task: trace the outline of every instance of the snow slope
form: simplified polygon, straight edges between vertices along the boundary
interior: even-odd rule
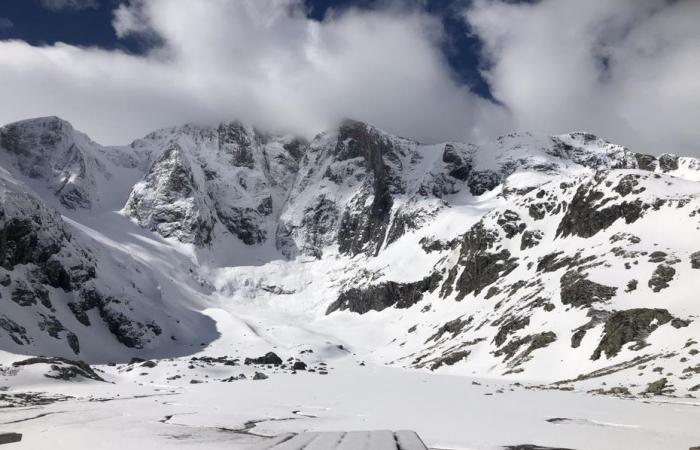
[[[615,399],[610,416],[591,414],[608,401],[551,389],[629,396],[693,396],[700,388],[699,308],[695,291],[700,270],[700,162],[692,158],[642,155],[584,132],[550,137],[517,132],[482,146],[464,143],[424,144],[391,135],[362,122],[348,121],[308,142],[288,136],[272,136],[236,122],[213,127],[190,125],[157,131],[124,147],[102,147],[58,118],[42,118],[0,127],[1,266],[0,273],[0,364],[11,402],[30,389],[67,394],[75,385],[46,380],[45,375],[84,378],[84,370],[68,361],[26,360],[26,355],[51,355],[89,362],[120,392],[144,389],[174,389],[196,410],[217,394],[224,381],[248,384],[258,371],[271,378],[260,382],[281,387],[323,376],[329,393],[357,377],[363,386],[406,380],[400,389],[422,393],[435,410],[468,415],[464,408],[448,409],[443,401],[449,389],[465,389],[465,399],[485,394],[458,375],[490,379],[493,386],[527,385],[500,403],[484,402],[493,421],[501,406],[515,401],[572,402],[564,421],[556,425],[545,421],[521,427],[516,413],[503,420],[515,429],[512,442],[494,440],[493,431],[444,438],[453,422],[437,420],[421,430],[419,413],[403,415],[395,423],[384,420],[406,406],[393,406],[367,422],[349,417],[367,412],[349,400],[327,394],[323,408],[350,408],[312,421],[314,429],[369,426],[416,427],[438,448],[485,448],[525,442],[559,426],[582,431],[569,440],[558,435],[540,444],[573,446],[602,423],[630,424],[630,428],[609,426],[594,448],[613,448],[603,442],[643,442],[661,405],[627,423],[621,417],[639,410],[639,404]],[[280,416],[279,405],[301,401],[286,393],[261,402],[259,416]],[[687,445],[685,422],[669,421],[659,433]],[[285,367],[243,362],[272,351],[282,357]],[[100,392],[99,381],[77,387],[81,398]],[[268,433],[301,429],[284,422],[270,422]],[[131,358],[153,359],[155,366],[145,367]],[[317,373],[292,369],[298,360]],[[420,369],[413,374],[381,366]],[[363,399],[377,395],[373,388],[362,391]],[[202,442],[213,442],[210,428]],[[216,414],[200,419],[210,425]],[[142,429],[148,435],[161,425]]]

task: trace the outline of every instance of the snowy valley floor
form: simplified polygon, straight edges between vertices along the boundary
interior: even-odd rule
[[[0,431],[24,433],[23,441],[6,448],[39,450],[126,449],[242,449],[261,444],[270,436],[288,432],[340,430],[415,429],[431,449],[498,449],[513,445],[527,444],[579,450],[684,449],[700,444],[700,404],[699,400],[657,397],[650,399],[622,399],[575,392],[533,389],[504,381],[471,378],[386,367],[364,362],[360,357],[320,337],[302,355],[314,372],[245,365],[242,359],[263,350],[256,338],[241,346],[242,336],[234,336],[238,350],[225,349],[232,345],[228,335],[239,329],[220,309],[209,312],[217,321],[223,337],[192,357],[158,361],[155,367],[143,367],[142,363],[94,366],[106,381],[56,382],[30,370],[0,376],[0,386],[8,386],[0,397],[38,391],[59,401],[41,406],[0,407]],[[234,364],[220,364],[208,359],[225,355],[241,359]],[[283,357],[294,356],[289,347],[271,348]],[[6,353],[1,355],[4,363],[24,358]],[[252,380],[255,371],[265,372],[269,379]],[[246,373],[246,379],[225,382],[221,380]]]

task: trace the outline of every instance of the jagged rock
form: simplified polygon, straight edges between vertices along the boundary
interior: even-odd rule
[[[636,308],[613,313],[605,322],[603,336],[599,344],[591,356],[591,360],[598,360],[603,353],[609,358],[616,356],[625,344],[635,341],[635,345],[630,349],[637,350],[643,348],[646,344],[645,339],[660,326],[665,324],[673,320],[673,316],[665,309]]]
[[[517,267],[517,258],[511,257],[511,253],[506,248],[496,252],[491,251],[498,237],[496,232],[486,229],[482,221],[471,227],[469,232],[465,234],[460,249],[460,259],[458,264],[459,268],[463,268],[461,274],[456,280],[455,289],[458,293],[458,300],[473,292],[477,294],[501,277],[506,275]],[[444,284],[451,283],[449,277]]]
[[[655,270],[652,276],[648,282],[648,286],[655,292],[659,292],[665,288],[669,287],[669,283],[673,278],[677,271],[672,267],[663,264],[659,264]]]
[[[342,253],[348,253],[353,255],[366,251],[372,254],[377,253],[386,233],[389,223],[393,202],[393,198],[391,194],[391,175],[384,159],[384,155],[392,152],[392,142],[363,123],[352,121],[346,121],[339,129],[337,146],[335,150],[339,161],[360,157],[364,159],[368,172],[372,174],[371,202],[368,206],[364,206],[367,197],[361,196],[352,208],[347,208],[342,216],[338,237],[339,248]]]
[[[472,195],[479,196],[498,187],[502,182],[501,176],[496,172],[489,170],[485,170],[483,171],[472,171],[469,175],[467,184]]]
[[[662,395],[668,393],[672,391],[668,386],[669,384],[667,378],[662,378],[654,382],[650,383],[644,392],[645,393],[653,395]]]
[[[602,323],[604,323],[610,317],[611,313],[607,311],[590,308],[586,316],[590,318],[590,321],[574,330],[571,339],[571,348],[578,348],[580,344],[587,332]]]
[[[656,160],[655,156],[636,153],[635,156],[638,166],[640,169],[653,172],[655,170]]]
[[[629,174],[622,177],[617,185],[613,190],[618,193],[622,198],[632,193],[639,193],[640,191],[634,189],[639,183],[640,175],[633,174]]]
[[[497,221],[497,223],[503,230],[507,238],[509,239],[520,233],[524,231],[526,227],[525,223],[521,222],[520,216],[516,212],[509,210],[505,210],[500,216]]]
[[[530,324],[530,317],[515,317],[517,318],[512,318],[504,322],[499,328],[498,332],[495,336],[493,340],[497,347],[500,347],[505,342],[509,335],[514,333],[519,330],[524,328]]]
[[[658,159],[658,165],[662,172],[667,172],[671,171],[678,170],[679,165],[678,164],[678,159],[679,159],[676,155],[668,154],[662,154]]]
[[[605,193],[595,188],[605,179],[601,177],[596,181],[579,187],[567,208],[564,216],[559,224],[556,234],[557,237],[577,236],[585,238],[592,237],[602,230],[606,229],[621,217],[628,225],[634,222],[642,216],[645,207],[639,199],[629,202],[625,201],[621,203],[605,206],[606,202],[602,201],[605,197]]]
[[[176,142],[172,142],[153,165],[151,171],[146,177],[143,185],[135,188],[132,192],[125,208],[127,214],[137,220],[139,224],[166,237],[173,237],[184,242],[191,242],[197,245],[205,245],[211,241],[214,219],[208,206],[193,194],[200,188],[194,177],[192,164],[182,146]]]
[[[0,318],[0,329],[1,329],[8,333],[9,336],[15,344],[20,345],[30,344],[32,342],[27,333],[26,328],[18,324],[11,319],[5,315],[1,315]]]
[[[616,294],[617,288],[603,285],[588,280],[585,275],[576,270],[572,270],[564,274],[561,278],[560,283],[561,287],[560,296],[563,304],[575,307],[589,307],[594,303],[607,301],[613,298]]]
[[[430,367],[430,370],[435,370],[439,368],[444,365],[452,366],[458,362],[465,360],[470,355],[470,351],[466,350],[458,351],[451,352],[436,359]]]
[[[520,251],[523,251],[535,247],[539,244],[543,237],[543,233],[538,230],[528,230],[523,232],[521,239]]]
[[[668,257],[667,253],[660,251],[653,251],[649,256],[649,262],[656,263],[665,262],[667,255]]]
[[[700,269],[700,252],[696,252],[692,254],[691,254],[690,258],[691,262],[691,267],[694,269]]]
[[[266,365],[273,365],[277,366],[283,364],[283,360],[273,352],[268,352],[263,356],[255,358],[246,358],[243,362],[247,365],[253,364]]]
[[[380,311],[392,306],[398,308],[408,308],[421,300],[425,292],[432,291],[438,287],[443,276],[436,272],[420,281],[411,283],[398,283],[390,281],[364,288],[354,288],[341,292],[337,300],[328,307],[326,314],[341,310],[347,310],[361,314],[371,311]]]
[[[37,305],[39,301],[45,308],[51,309],[52,307],[50,300],[48,291],[42,286],[35,286],[31,288],[24,284],[20,284],[12,291],[11,298],[17,304],[24,307]]]
[[[574,347],[588,347],[603,327],[604,347],[615,348],[615,331],[607,328],[612,312],[601,310],[619,289],[589,281],[609,278],[604,271],[630,269],[617,285],[639,277],[648,260],[675,267],[674,284],[692,283],[678,259],[688,252],[667,236],[676,229],[670,221],[667,235],[647,231],[651,222],[664,223],[667,217],[690,218],[689,232],[700,213],[695,187],[688,172],[699,166],[693,158],[648,158],[584,132],[550,138],[515,132],[483,147],[457,143],[426,145],[387,133],[369,125],[350,121],[308,142],[266,134],[236,122],[213,128],[191,125],[154,132],[125,149],[102,148],[75,133],[62,135],[67,128],[50,120],[37,127],[7,127],[0,131],[0,150],[12,179],[0,173],[0,291],[6,306],[0,317],[1,350],[32,352],[65,344],[60,353],[92,355],[101,343],[112,361],[134,354],[129,347],[157,355],[161,344],[195,349],[208,338],[187,335],[207,328],[177,309],[187,303],[190,288],[206,296],[213,288],[283,301],[280,295],[308,296],[319,282],[324,292],[341,292],[329,309],[386,310],[381,316],[409,332],[386,343],[399,364],[435,368],[461,361],[467,371],[481,366],[518,373],[521,362],[567,345],[532,353],[558,339],[544,324],[560,318],[564,324],[588,307],[588,322],[570,331],[558,329]],[[165,273],[129,258],[128,251],[114,251],[93,233],[113,238],[108,226],[98,230],[70,209],[111,205],[111,177],[127,174],[136,181],[123,212],[137,223],[171,239],[194,244],[192,262],[176,261]],[[329,257],[328,274],[280,283],[268,269],[230,270],[225,283],[210,286],[207,273],[196,270],[190,263],[228,264],[231,253],[237,264],[261,265],[278,256],[273,246],[287,257]],[[390,277],[412,263],[410,252],[404,261],[395,260],[399,252],[419,250],[415,267],[430,267],[426,279],[410,283],[392,282]],[[74,160],[75,178],[61,188],[36,155],[52,161],[63,175],[67,166],[49,152]],[[639,306],[647,289],[629,287],[617,300]],[[192,360],[191,367],[217,364],[236,365],[235,360],[203,357]],[[324,270],[323,262],[302,259],[284,262],[285,271],[306,264]],[[686,303],[687,289],[678,289],[668,305],[669,310]],[[562,303],[571,306],[551,315],[560,278]],[[424,303],[412,315],[385,309],[411,306],[422,299]],[[167,287],[163,277],[182,277],[183,289]],[[671,327],[691,327],[690,319],[671,318]],[[639,345],[644,333],[620,333],[633,338],[628,344]],[[28,176],[41,194],[25,194]],[[629,319],[636,324],[622,328],[647,327],[643,319]],[[278,369],[294,370],[294,358]],[[624,224],[639,221],[634,227],[634,237]],[[45,139],[45,149],[29,148]],[[645,163],[653,174],[638,171]],[[252,247],[240,252],[241,243]],[[495,188],[499,195],[485,194]]]
[[[46,378],[51,378],[63,380],[70,380],[77,377],[81,377],[98,381],[104,381],[89,365],[82,361],[75,361],[57,357],[34,357],[20,361],[14,362],[12,367],[21,367],[42,364],[50,365],[51,372],[45,374]]]
[[[126,315],[116,309],[123,301],[110,296],[105,296],[96,290],[87,288],[80,291],[79,296],[80,302],[69,302],[68,306],[78,321],[87,326],[91,325],[87,312],[96,308],[101,318],[118,341],[127,347],[139,349],[154,338],[162,333],[161,327],[156,323],[152,321],[144,323],[131,319]]]
[[[454,249],[459,246],[459,240],[455,239],[450,241],[443,241],[426,237],[423,237],[420,241],[421,248],[427,253],[438,251],[444,251]]]
[[[514,338],[508,343],[493,353],[495,357],[505,356],[503,360],[507,361],[514,357],[517,353],[517,357],[511,362],[511,366],[516,366],[525,361],[535,350],[546,347],[551,343],[556,341],[557,337],[554,332],[544,332],[532,335],[528,335],[522,338]],[[519,353],[520,349],[524,345],[528,345],[526,349]]]
[[[95,201],[95,174],[100,171],[101,163],[87,150],[96,145],[80,133],[76,132],[69,123],[56,117],[47,117],[17,122],[0,128],[0,148],[6,151],[12,156],[11,163],[21,174],[44,184],[48,191],[52,192],[62,205],[69,209],[89,209]]]
[[[426,340],[426,343],[433,341],[438,341],[441,337],[447,333],[450,333],[452,338],[456,337],[458,335],[469,325],[473,322],[473,317],[470,316],[467,320],[463,320],[460,318],[455,319],[444,324],[431,336]]]

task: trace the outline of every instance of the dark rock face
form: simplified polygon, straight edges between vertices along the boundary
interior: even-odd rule
[[[526,316],[524,317],[512,318],[504,322],[500,327],[497,333],[494,338],[494,342],[499,348],[507,340],[508,336],[514,333],[519,330],[524,328],[530,324],[530,318]]]
[[[663,154],[658,158],[659,167],[663,172],[667,172],[671,171],[678,170],[678,159],[679,159],[676,155],[668,154]]]
[[[21,345],[29,344],[33,341],[27,336],[27,330],[22,326],[18,324],[3,314],[0,318],[0,329],[4,330],[9,336],[16,344]]]
[[[58,257],[62,250],[72,238],[62,225],[60,217],[56,213],[39,214],[29,217],[21,218],[17,217],[5,218],[5,211],[0,204],[0,266],[9,271],[13,270],[16,265],[33,264],[37,267],[33,272],[33,277],[37,283],[47,284],[53,287],[60,288],[67,292],[72,290],[77,286],[95,277],[95,266],[82,263],[78,264],[73,264],[67,269]],[[8,287],[12,280],[7,274],[1,283]],[[83,250],[77,249],[86,260],[90,257]],[[41,299],[43,304],[47,303],[44,295],[37,294],[37,298]]]
[[[442,157],[442,161],[447,164],[453,164],[459,166],[463,165],[464,161],[461,155],[460,155],[452,144],[446,144],[444,148]]]
[[[700,269],[700,251],[694,253],[690,255],[691,267],[694,269]]]
[[[340,213],[335,202],[322,196],[313,206],[305,210],[300,226],[304,230],[302,247],[300,250],[304,253],[318,258],[322,257],[324,247],[333,243],[332,237],[332,233],[340,219]],[[283,250],[293,245],[290,237],[294,229],[288,225],[284,224],[277,229],[277,247]]]
[[[667,256],[668,256],[667,253],[660,251],[653,251],[649,256],[649,262],[656,263],[660,263],[665,261]]]
[[[49,294],[45,287],[40,285],[30,288],[24,284],[20,284],[12,292],[11,297],[12,301],[23,307],[34,306],[39,302],[45,307],[52,310],[52,305],[49,298]]]
[[[611,313],[607,311],[590,308],[587,315],[590,319],[587,323],[575,329],[571,337],[571,348],[578,348],[586,334],[589,330],[605,322],[610,317]]]
[[[622,197],[624,197],[632,193],[636,194],[641,192],[645,189],[643,188],[637,190],[635,189],[639,184],[640,175],[633,174],[629,174],[622,177],[617,185],[612,189],[616,192]]]
[[[133,190],[125,208],[129,215],[137,220],[141,225],[166,237],[172,237],[184,242],[190,242],[201,247],[211,242],[214,223],[207,210],[197,203],[196,194],[199,188],[194,178],[192,167],[183,148],[177,142],[172,142],[153,165],[150,172],[144,179],[145,185],[151,188],[146,191]]]
[[[616,356],[625,344],[632,342],[637,342],[631,350],[638,350],[642,348],[646,345],[645,338],[660,326],[672,321],[673,317],[666,309],[657,309],[637,308],[613,313],[605,322],[603,337],[591,357],[592,360],[598,360],[603,353],[609,358]]]
[[[421,300],[425,292],[434,291],[443,277],[438,273],[434,273],[420,281],[411,283],[398,283],[390,281],[364,288],[354,288],[341,292],[337,300],[328,307],[326,314],[341,310],[347,310],[361,314],[371,311],[380,311],[392,306],[398,308],[408,308]]]
[[[595,303],[608,301],[616,295],[617,288],[603,285],[588,280],[585,275],[575,270],[570,270],[562,276],[560,281],[561,289],[560,294],[562,303],[566,305],[570,305],[574,307],[589,307]]]
[[[648,384],[647,389],[643,392],[652,395],[662,395],[665,393],[669,393],[673,390],[669,388],[669,384],[668,379],[664,377],[654,382]]]
[[[427,253],[438,251],[444,251],[457,248],[460,244],[460,239],[454,239],[449,241],[445,241],[428,237],[423,237],[420,241],[421,248]]]
[[[432,341],[436,342],[444,336],[444,335],[449,333],[451,338],[453,338],[460,334],[464,329],[472,323],[474,317],[471,317],[463,321],[460,317],[445,323],[431,336],[427,339],[425,343],[428,343]]]
[[[372,201],[369,206],[365,206],[366,196],[359,196],[345,211],[342,216],[338,235],[339,251],[343,253],[355,255],[364,252],[372,254],[377,254],[383,241],[390,219],[393,203],[391,174],[384,160],[384,156],[392,152],[392,144],[388,139],[371,129],[366,124],[347,120],[340,128],[335,152],[339,161],[360,157],[364,159],[370,177],[371,189],[367,191],[373,194]]]
[[[444,365],[451,366],[459,362],[467,359],[471,352],[467,350],[456,351],[450,352],[434,360],[430,367],[430,370],[436,370]]]
[[[404,211],[401,207],[395,214],[386,238],[387,245],[393,243],[410,230],[417,230],[420,226],[420,213],[416,211]]]
[[[479,196],[498,187],[502,182],[502,176],[495,172],[490,170],[485,170],[483,171],[472,171],[468,178],[467,184],[472,195]]]
[[[255,168],[255,163],[252,152],[252,147],[254,142],[245,128],[240,122],[233,122],[228,124],[221,124],[217,129],[219,148],[231,155],[231,164],[237,167],[245,167],[251,169]]]
[[[66,329],[63,325],[55,316],[51,315],[47,316],[40,313],[41,319],[38,324],[40,330],[44,331],[52,337],[56,339],[61,339],[61,334],[65,332],[66,334],[66,339],[70,347],[76,355],[80,353],[79,339],[74,333]]]
[[[126,302],[110,296],[104,296],[95,289],[85,288],[79,294],[80,301],[68,303],[71,311],[79,322],[86,326],[91,326],[87,311],[97,309],[101,318],[118,341],[127,347],[141,349],[156,336],[160,335],[162,331],[159,325],[152,321],[144,323],[131,319],[116,308]]]
[[[295,361],[292,367],[292,370],[297,371],[305,371],[307,368],[307,364],[301,361]]]
[[[529,231],[524,231],[522,235],[521,240],[520,250],[522,251],[538,246],[543,236],[542,232],[538,230],[527,230]]]
[[[260,228],[260,223],[257,219],[260,211],[250,208],[232,208],[226,209],[220,208],[219,203],[214,206],[221,222],[232,234],[236,236],[244,243],[248,245],[253,245],[258,244],[264,241],[266,237],[265,231]],[[270,198],[270,208],[272,207]]]
[[[659,264],[655,270],[652,276],[648,282],[648,286],[655,292],[659,292],[665,288],[669,287],[669,283],[673,278],[676,272],[676,271],[673,267],[663,264]]]
[[[442,160],[447,166],[448,174],[449,176],[461,181],[465,181],[469,179],[472,169],[471,161],[467,159],[457,151],[453,144],[446,144],[443,153]]]
[[[79,377],[90,379],[97,381],[104,381],[89,365],[82,361],[75,361],[63,358],[55,357],[34,357],[25,360],[14,362],[12,367],[20,367],[38,364],[48,364],[53,371],[44,375],[48,378],[58,379],[67,381]]]
[[[510,210],[505,210],[497,220],[497,224],[502,228],[507,238],[509,239],[520,233],[524,231],[526,227],[526,224],[522,222],[519,215],[515,212]]]
[[[496,357],[504,356],[504,361],[508,361],[517,354],[517,358],[510,363],[513,365],[517,365],[527,360],[531,353],[538,349],[546,347],[557,340],[557,337],[555,333],[550,331],[526,336],[522,338],[514,338],[498,350],[493,353]],[[527,347],[520,353],[520,348],[527,344]]]
[[[590,184],[580,186],[569,204],[556,232],[557,237],[579,236],[585,238],[591,237],[610,226],[619,219],[624,219],[626,224],[631,224],[641,217],[644,211],[645,207],[640,200],[612,205],[604,207],[605,202],[601,202],[605,196],[603,192],[596,190],[594,186]]]
[[[263,356],[255,358],[246,358],[243,362],[247,365],[253,364],[268,365],[273,365],[277,366],[282,364],[283,360],[279,356],[272,352],[268,352]]]
[[[656,158],[654,156],[645,154],[635,153],[635,158],[637,162],[639,169],[643,170],[652,171],[652,173],[655,169]]]
[[[513,258],[508,250],[491,251],[498,237],[497,232],[485,228],[482,221],[473,226],[463,239],[460,251],[460,260],[457,267],[463,267],[461,274],[456,281],[455,289],[458,293],[458,300],[473,292],[477,294],[501,277],[509,273],[517,267],[517,258]]]
[[[0,231],[0,262],[5,269],[12,270],[16,264],[25,264],[34,262],[39,263],[46,262],[50,256],[56,253],[60,250],[60,243],[55,241],[40,242],[38,233],[41,228],[40,218],[37,216],[34,220],[27,218],[12,218],[6,222]],[[4,211],[0,211],[0,218],[4,216]]]

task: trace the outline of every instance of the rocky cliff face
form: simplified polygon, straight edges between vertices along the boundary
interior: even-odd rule
[[[0,146],[2,150],[2,162],[5,167],[11,166],[43,188],[51,193],[66,207],[71,209],[82,208],[90,208],[95,201],[96,191],[95,172],[101,170],[100,162],[91,155],[87,150],[92,144],[87,137],[76,132],[69,123],[54,117],[14,123],[0,129]]]
[[[550,137],[512,133],[482,146],[456,142],[428,145],[391,135],[362,122],[348,121],[308,142],[290,137],[269,135],[235,122],[212,127],[190,125],[157,131],[126,147],[102,148],[58,119],[39,119],[0,128],[1,161],[7,172],[3,177],[0,293],[9,306],[0,318],[3,348],[26,353],[41,351],[62,356],[97,352],[96,343],[109,340],[112,354],[177,353],[216,336],[211,324],[198,312],[208,307],[213,296],[232,302],[254,301],[333,326],[339,338],[358,339],[350,330],[366,329],[387,339],[372,354],[384,362],[427,369],[594,385],[602,379],[628,386],[652,383],[660,371],[677,371],[669,386],[681,390],[696,386],[698,309],[694,293],[700,265],[700,177],[700,163],[694,158],[642,155],[584,132]],[[259,264],[220,268],[198,266],[202,254],[231,251],[261,256]],[[89,219],[90,214],[116,221],[116,225]]]
[[[305,143],[298,139],[265,135],[239,123],[230,123],[214,128],[188,126],[156,132],[131,145],[134,150],[148,155],[149,165],[145,178],[134,187],[124,209],[125,213],[146,228],[162,235],[201,247],[210,245],[216,235],[231,236],[250,246],[261,244],[274,237],[276,221],[285,202],[287,193],[296,175],[299,161],[305,150]]]
[[[151,270],[143,261],[130,258],[127,250],[118,248],[100,233],[109,224],[91,221],[91,217],[111,208],[109,201],[114,195],[124,191],[120,183],[133,177],[129,170],[138,171],[140,155],[102,147],[75,131],[68,123],[56,118],[45,118],[8,125],[0,129],[0,159],[4,163],[0,175],[0,300],[4,305],[0,312],[0,344],[2,349],[25,354],[46,354],[103,361],[125,359],[129,354],[157,352],[181,339],[186,346],[189,340],[205,341],[215,334],[206,318],[177,304],[166,306],[167,300]],[[84,224],[62,217],[61,213],[80,219]],[[201,325],[202,337],[195,330],[197,322]],[[111,192],[104,187],[111,183],[114,188]],[[126,175],[124,181],[115,178]]]
[[[32,353],[35,348],[46,350],[45,342],[54,354],[77,356],[86,351],[93,354],[111,341],[132,349],[142,349],[158,338],[169,320],[164,317],[152,316],[138,304],[139,289],[107,285],[103,278],[106,272],[113,270],[108,261],[102,260],[86,245],[76,238],[58,213],[48,208],[38,199],[22,191],[20,187],[7,180],[1,180],[0,192],[3,200],[0,211],[0,290],[4,304],[0,318],[0,333],[8,340],[3,342],[3,347],[12,349],[20,353]],[[90,341],[97,335],[108,342],[98,343]],[[134,275],[125,273],[123,278],[130,278]],[[109,356],[110,352],[108,347],[104,356]],[[114,280],[122,277],[109,275]]]

